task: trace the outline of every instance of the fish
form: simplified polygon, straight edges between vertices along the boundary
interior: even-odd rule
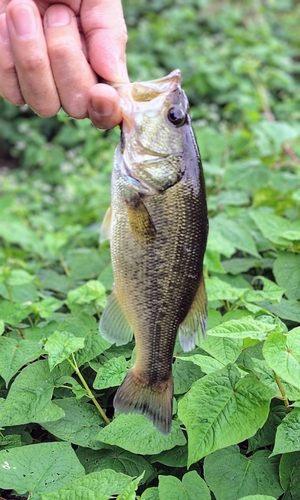
[[[113,404],[119,413],[138,413],[148,418],[161,433],[169,434],[172,423],[173,383],[172,370],[173,353],[177,334],[183,351],[188,352],[200,341],[200,326],[204,336],[206,331],[207,301],[203,273],[203,262],[208,232],[208,221],[204,178],[200,154],[192,128],[188,100],[182,87],[180,70],[174,70],[169,75],[155,80],[114,85],[119,94],[122,114],[121,137],[115,153],[111,186],[111,206],[103,222],[103,239],[110,238],[112,264],[114,276],[114,287],[101,317],[99,328],[101,335],[110,342],[119,345],[127,344],[134,336],[136,345],[136,360],[115,394]]]

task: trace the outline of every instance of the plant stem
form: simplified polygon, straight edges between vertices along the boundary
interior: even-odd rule
[[[78,376],[82,384],[86,390],[87,392],[87,396],[91,399],[101,415],[105,422],[109,425],[110,421],[102,408],[99,404],[95,397],[92,393],[88,385],[80,371],[73,353],[72,352],[73,362],[69,359],[68,360],[70,364],[73,368]]]
[[[286,408],[286,412],[288,413],[290,412],[289,401],[286,394],[285,390],[280,379],[280,378],[274,370],[275,380],[282,396],[282,399]]]

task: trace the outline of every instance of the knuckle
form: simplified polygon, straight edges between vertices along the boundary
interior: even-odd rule
[[[19,66],[24,70],[31,72],[29,73],[39,71],[45,66],[45,62],[44,58],[38,55],[34,54],[30,54],[28,55],[24,55],[23,59],[19,62]]]

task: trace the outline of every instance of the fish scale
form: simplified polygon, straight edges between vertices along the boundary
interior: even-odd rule
[[[118,411],[126,413],[141,413],[148,417],[161,432],[168,433],[171,429],[173,388],[172,369],[173,352],[178,329],[181,345],[185,351],[192,349],[199,336],[200,325],[205,333],[206,311],[206,296],[203,278],[203,260],[206,244],[208,227],[204,180],[200,157],[192,129],[186,97],[180,86],[180,74],[177,70],[163,79],[141,84],[148,89],[143,103],[142,87],[138,93],[138,101],[134,102],[135,88],[140,84],[127,84],[119,89],[123,114],[122,145],[117,147],[112,178],[111,233],[111,252],[114,275],[114,290],[101,319],[100,332],[106,339],[119,345],[129,341],[133,331],[136,344],[136,362],[115,394],[114,405]],[[140,142],[138,154],[134,155],[134,145],[138,142],[138,130],[143,130],[143,142],[146,160],[143,161]],[[172,115],[182,116],[182,122],[175,126],[167,120],[171,108]],[[150,133],[147,137],[147,121],[151,120]],[[149,98],[153,89],[153,100]],[[161,137],[158,145],[156,138]],[[138,123],[135,127],[135,115]]]

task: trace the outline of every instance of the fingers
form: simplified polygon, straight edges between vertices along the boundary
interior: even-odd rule
[[[3,68],[2,62],[2,81],[5,81],[5,88],[0,90],[4,98],[8,98],[12,103],[18,104],[25,101],[33,109],[39,114],[44,117],[51,116],[57,113],[60,107],[60,102],[59,97],[52,74],[40,14],[35,3],[31,0],[13,0],[8,4],[6,15],[7,26],[10,42],[6,44],[5,58],[6,60],[6,68]],[[7,88],[10,81],[13,91],[9,94]],[[13,61],[15,68],[15,79],[13,76]],[[17,91],[19,82],[20,91]]]
[[[0,67],[0,94],[6,99],[16,105],[21,105],[25,103],[19,85],[15,67],[14,63],[14,59],[12,51],[6,22],[6,15],[1,13],[0,18],[0,52],[1,56]]]
[[[69,115],[75,118],[83,118],[88,116],[87,102],[88,91],[97,81],[96,75],[92,70],[83,52],[81,38],[78,29],[77,21],[73,11],[68,7],[61,4],[50,6],[45,14],[44,21],[44,27],[47,46],[53,75],[59,95],[62,106]]]
[[[95,72],[106,80],[114,82],[127,82],[128,78],[125,55],[125,50],[127,39],[127,33],[126,26],[123,15],[121,0],[83,0],[81,10],[82,26],[87,42],[91,65]]]
[[[92,87],[89,92],[88,105],[89,117],[95,126],[102,129],[109,129],[119,125],[122,119],[118,94],[114,88],[104,84],[97,84]]]

